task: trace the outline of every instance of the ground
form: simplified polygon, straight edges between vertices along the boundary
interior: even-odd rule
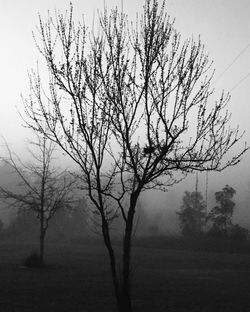
[[[134,247],[132,288],[134,312],[141,312],[196,312],[250,312],[249,292],[250,286],[250,254],[239,254],[181,251],[156,248]],[[72,243],[62,244],[51,243],[47,245],[46,258],[48,266],[42,269],[27,269],[22,266],[22,260],[33,250],[38,247],[32,243],[7,243],[1,242],[0,247],[1,256],[0,265],[0,312],[41,312],[109,312],[116,311],[112,285],[109,272],[109,265],[106,252],[101,243]]]

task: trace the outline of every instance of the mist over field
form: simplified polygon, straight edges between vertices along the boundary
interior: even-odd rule
[[[222,189],[227,184],[233,187],[236,191],[234,199],[236,206],[235,206],[233,219],[235,223],[238,223],[245,227],[250,228],[250,211],[249,207],[250,197],[250,179],[248,170],[245,170],[243,163],[244,163],[247,169],[247,161],[243,159],[241,166],[237,166],[233,168],[230,168],[220,173],[209,173],[208,176],[207,201],[207,210],[209,211],[216,205],[214,193]],[[196,175],[194,174],[189,176],[182,182],[170,188],[166,193],[158,192],[145,192],[142,196],[141,201],[147,212],[154,222],[156,222],[164,233],[175,234],[179,233],[179,227],[176,213],[180,208],[184,191],[195,191],[196,181]],[[198,191],[201,192],[204,198],[206,197],[206,173],[200,173],[198,176]]]
[[[138,219],[137,234],[149,236],[153,234],[161,234],[173,236],[180,236],[180,226],[178,221],[178,217],[176,213],[180,208],[183,196],[185,191],[195,191],[196,181],[196,175],[192,174],[178,184],[169,188],[167,192],[153,191],[147,191],[143,192],[140,198],[138,206]],[[198,191],[201,192],[205,200],[207,190],[207,208],[208,212],[216,205],[214,193],[221,189],[227,184],[235,188],[236,192],[234,200],[236,205],[234,211],[233,219],[234,223],[238,223],[250,230],[250,211],[249,207],[250,195],[250,179],[246,170],[240,171],[238,167],[234,167],[220,173],[208,173],[208,184],[206,187],[206,173],[199,173],[198,178]],[[11,170],[2,164],[0,167],[0,184],[12,188],[16,186],[16,177]],[[10,220],[14,218],[16,214],[16,210],[8,207],[2,202],[0,216],[6,227],[10,222]],[[234,177],[233,180],[229,178]]]
[[[184,39],[191,36],[195,39],[200,35],[206,49],[209,53],[215,72],[214,82],[215,92],[210,101],[211,103],[222,90],[231,91],[231,99],[229,103],[229,109],[232,114],[231,122],[232,126],[239,125],[241,130],[246,132],[244,139],[249,142],[249,121],[250,115],[249,104],[249,67],[250,51],[247,39],[250,33],[248,10],[249,4],[247,0],[242,0],[240,5],[235,1],[223,1],[215,4],[179,1],[170,0],[167,4],[167,9],[171,17],[176,19],[176,26]],[[5,74],[1,79],[2,95],[0,134],[4,136],[12,149],[20,155],[26,158],[25,142],[30,135],[29,130],[22,127],[23,123],[17,111],[22,111],[22,101],[19,94],[27,95],[29,86],[27,72],[31,67],[35,67],[37,60],[41,63],[41,59],[35,46],[32,33],[38,23],[37,12],[45,17],[49,9],[52,13],[55,9],[68,10],[68,3],[64,1],[34,1],[29,0],[22,4],[17,1],[1,3],[1,36],[6,43],[5,48],[1,50],[2,69]],[[214,206],[214,193],[228,184],[235,188],[236,192],[235,197],[236,206],[234,216],[236,221],[247,226],[249,222],[248,202],[250,182],[248,166],[250,155],[247,151],[242,162],[234,168],[230,168],[220,173],[209,173],[208,198],[208,210]],[[179,209],[184,191],[187,190],[191,191],[195,189],[195,176],[190,176],[180,184],[170,188],[167,193],[144,193],[140,199],[147,213],[160,223],[160,230],[172,232],[179,231],[175,212]],[[93,26],[93,19],[97,19],[96,9],[102,10],[105,3],[96,0],[89,3],[83,3],[79,1],[74,1],[76,20],[83,14],[87,25]],[[144,1],[140,0],[136,5],[130,0],[123,3],[115,0],[108,0],[105,4],[110,8],[116,5],[123,8],[130,18],[134,19],[136,9],[140,10],[143,5]],[[199,190],[205,195],[205,174],[200,174],[199,179]],[[73,165],[65,155],[63,159],[57,158],[61,165],[67,163],[68,168]],[[8,212],[0,212],[4,220],[8,221]],[[16,46],[22,47],[16,54]],[[0,181],[8,179],[0,176]],[[168,226],[164,225],[165,221]]]

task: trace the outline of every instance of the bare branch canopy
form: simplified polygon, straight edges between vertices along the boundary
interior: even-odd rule
[[[24,100],[25,113],[24,118],[29,127],[44,134],[54,142],[78,164],[81,170],[80,178],[92,204],[100,219],[103,237],[110,256],[111,269],[119,311],[131,311],[129,284],[131,240],[136,204],[141,192],[147,189],[157,189],[164,190],[183,179],[189,172],[209,170],[220,171],[239,162],[248,146],[239,144],[244,133],[230,126],[230,114],[226,108],[231,97],[223,91],[216,101],[211,86],[213,75],[212,64],[200,40],[190,39],[183,41],[173,22],[167,14],[165,0],[161,7],[156,0],[146,0],[141,16],[131,23],[126,14],[114,8],[110,13],[106,8],[99,16],[99,28],[89,32],[83,22],[75,23],[73,16],[73,5],[66,14],[57,12],[54,18],[50,16],[45,22],[40,16],[37,31],[34,36],[37,47],[44,59],[48,71],[49,81],[44,81],[38,71],[31,71],[30,76],[30,97]],[[122,216],[124,223],[122,274],[122,281],[117,271],[116,259],[112,245],[110,226],[118,214]]]

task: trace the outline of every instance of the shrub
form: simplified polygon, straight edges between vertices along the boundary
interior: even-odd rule
[[[37,252],[33,251],[24,261],[24,263],[23,263],[25,267],[32,268],[39,268],[43,267],[43,263],[41,261],[39,254]]]
[[[249,231],[243,227],[237,224],[233,226],[231,230],[231,234],[230,237],[235,240],[244,241],[246,241],[248,238]]]
[[[212,226],[208,232],[207,231],[207,236],[212,238],[215,239],[227,239],[229,237],[228,232],[226,229],[221,229],[215,226]]]

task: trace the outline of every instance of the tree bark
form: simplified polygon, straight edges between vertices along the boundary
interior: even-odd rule
[[[104,216],[103,215],[102,226],[102,230],[104,241],[105,244],[108,251],[109,256],[111,273],[113,284],[117,306],[119,312],[127,311],[129,312],[133,310],[126,310],[122,308],[125,307],[125,306],[123,298],[121,289],[118,277],[116,263],[115,255],[112,246],[110,238],[109,229],[107,222]]]
[[[125,287],[124,286],[126,285],[121,285],[121,288],[119,294],[117,298],[117,303],[118,311],[121,312],[132,312],[132,306],[130,294],[130,289],[128,289]]]
[[[40,265],[43,266],[44,264],[44,248],[45,232],[46,232],[44,228],[44,212],[42,208],[41,212],[40,221],[40,251],[39,255],[40,259]]]
[[[41,228],[40,237],[40,255],[39,253],[40,260],[40,264],[43,265],[44,265],[44,246],[45,234],[43,230]]]
[[[126,225],[125,233],[123,243],[123,266],[122,275],[119,287],[119,294],[117,298],[118,312],[132,312],[131,292],[131,244],[133,227],[133,223],[136,204],[140,193],[139,189],[131,195],[130,206],[127,218]]]

